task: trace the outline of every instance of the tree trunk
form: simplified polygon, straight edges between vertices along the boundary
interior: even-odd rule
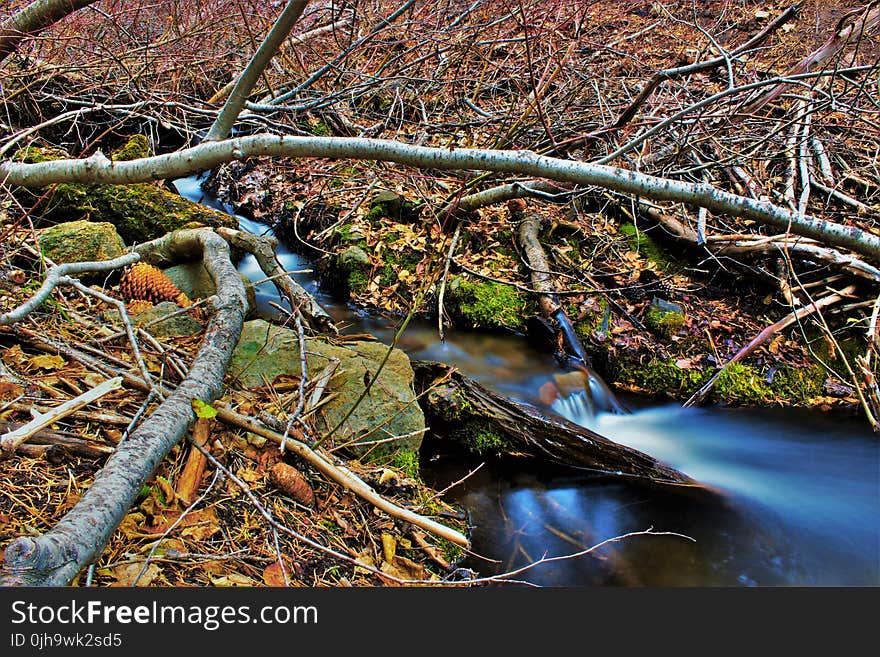
[[[708,183],[694,183],[663,178],[611,166],[549,157],[526,151],[459,148],[451,149],[419,146],[391,140],[359,138],[281,136],[264,134],[206,143],[169,154],[128,161],[111,161],[100,153],[87,159],[53,161],[27,164],[7,160],[0,162],[0,178],[8,184],[35,187],[56,183],[81,182],[121,184],[187,176],[227,162],[261,155],[302,158],[361,159],[393,162],[418,168],[467,169],[540,177],[587,186],[596,186],[653,200],[670,200],[702,207],[720,214],[751,219],[782,230],[817,239],[827,244],[847,248],[880,263],[880,237],[864,230],[793,212],[781,206],[724,191]]]
[[[95,0],[37,0],[6,19],[0,26],[0,61],[12,53],[23,39],[30,35],[35,34],[52,25],[66,16],[95,2]]]
[[[237,80],[227,100],[205,139],[207,141],[221,140],[227,138],[235,122],[245,105],[248,96],[262,73],[289,34],[291,30],[302,14],[309,0],[291,0],[287,5]]]

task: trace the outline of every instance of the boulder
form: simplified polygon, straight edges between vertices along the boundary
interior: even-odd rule
[[[188,337],[200,333],[204,328],[201,323],[188,314],[183,313],[156,323],[147,328],[150,334],[157,338],[181,336]],[[155,305],[148,309],[136,315],[133,319],[135,325],[140,326],[181,310],[178,305],[168,300]]]
[[[37,237],[42,254],[57,264],[67,263],[110,260],[122,256],[125,252],[125,245],[113,224],[105,222],[93,222],[85,220],[79,220],[59,224],[39,231]]]
[[[413,371],[408,356],[398,348],[392,350],[368,394],[358,401],[365,388],[365,380],[371,380],[376,374],[390,347],[376,342],[354,341],[341,346],[306,337],[307,366],[310,379],[316,377],[332,359],[338,359],[340,363],[324,394],[335,396],[318,411],[317,428],[323,434],[342,424],[328,441],[337,446],[346,445],[346,449],[356,457],[367,456],[371,460],[403,453],[418,452],[425,427],[424,415],[413,393]],[[241,388],[258,388],[282,375],[297,377],[301,374],[299,341],[295,331],[275,326],[261,319],[246,322],[228,370],[230,376]]]

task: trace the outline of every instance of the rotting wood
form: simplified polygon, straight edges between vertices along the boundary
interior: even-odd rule
[[[509,399],[489,390],[445,364],[418,360],[413,362],[418,393],[429,424],[435,433],[467,441],[468,432],[476,428],[500,438],[503,445],[500,450],[511,455],[528,456],[547,463],[577,470],[620,476],[641,477],[664,483],[695,484],[689,477],[643,453],[616,443],[592,431],[560,417],[554,417],[536,407]]]

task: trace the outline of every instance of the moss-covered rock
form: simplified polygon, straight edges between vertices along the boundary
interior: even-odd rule
[[[156,185],[145,183],[126,185],[104,185],[73,183],[55,184],[53,191],[33,209],[53,224],[85,219],[101,220],[112,223],[128,245],[148,241],[177,229],[199,226],[222,226],[237,227],[237,221],[234,217],[194,203]],[[30,146],[17,152],[13,159],[29,163],[39,162],[70,157],[66,152],[56,149]]]
[[[115,161],[129,161],[148,157],[152,155],[148,139],[145,135],[139,134],[131,136],[123,146],[117,149],[112,152],[112,159]]]
[[[36,236],[43,255],[57,264],[67,263],[110,260],[122,256],[125,252],[125,245],[113,224],[105,222],[93,222],[82,220],[69,222],[40,230]]]
[[[413,372],[408,356],[397,348],[388,353],[389,346],[374,342],[352,342],[343,347],[309,338],[305,341],[309,376],[316,377],[333,358],[341,361],[327,389],[330,400],[323,406],[317,424],[318,431],[326,432],[335,429],[332,440],[335,445],[347,445],[346,449],[357,456],[371,459],[392,458],[402,450],[418,453],[425,427],[424,416],[413,392]],[[229,374],[238,386],[249,388],[259,387],[282,376],[298,377],[300,373],[299,341],[295,331],[273,326],[261,319],[246,322],[229,367]],[[361,398],[365,388],[365,380],[373,380],[369,393]],[[387,355],[385,364],[380,373],[378,368]]]
[[[658,298],[654,298],[645,315],[645,324],[652,330],[664,337],[670,337],[674,335],[684,326],[686,318],[682,309],[678,304],[674,304]]]
[[[345,293],[359,295],[365,291],[370,281],[369,277],[372,266],[369,255],[362,249],[356,246],[351,246],[337,256],[337,266],[340,270],[341,278],[345,285]]]
[[[515,287],[490,281],[473,282],[459,276],[453,278],[447,288],[448,298],[447,308],[455,319],[472,328],[522,330],[526,317],[529,313],[530,301],[526,295]]]

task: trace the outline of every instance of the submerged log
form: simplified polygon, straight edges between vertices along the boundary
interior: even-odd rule
[[[476,451],[494,451],[517,456],[526,456],[573,469],[608,474],[640,477],[666,483],[695,484],[689,477],[645,454],[614,442],[592,431],[560,417],[553,417],[536,407],[504,397],[489,390],[445,364],[418,360],[412,362],[419,398],[429,426],[437,433],[463,442]]]

